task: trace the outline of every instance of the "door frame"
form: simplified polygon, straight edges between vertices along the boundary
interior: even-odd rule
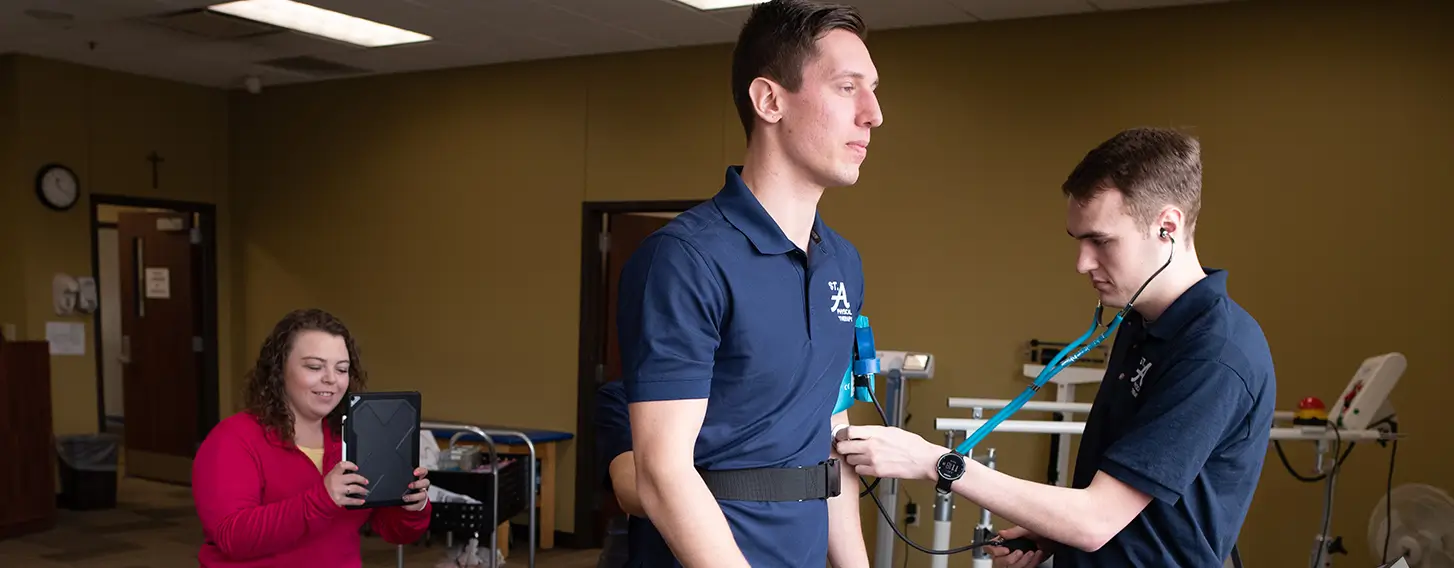
[[[708,200],[690,200],[618,201],[587,201],[582,204],[580,307],[576,444],[575,523],[572,545],[577,548],[600,548],[604,537],[595,530],[594,503],[600,496],[600,474],[593,458],[596,445],[594,404],[596,389],[596,367],[606,363],[602,357],[606,338],[602,333],[606,308],[602,285],[606,268],[603,261],[606,251],[602,237],[605,216],[609,214],[638,213],[681,213]]]
[[[100,268],[99,229],[115,227],[113,223],[99,222],[99,206],[104,205],[145,208],[157,208],[198,215],[202,236],[201,294],[203,358],[198,387],[199,397],[197,439],[201,441],[220,420],[219,381],[217,223],[216,204],[104,194],[90,194],[90,221],[91,259],[92,274],[100,290]],[[102,310],[98,309],[93,312],[93,348],[95,353],[98,431],[106,432],[104,360],[102,356]]]

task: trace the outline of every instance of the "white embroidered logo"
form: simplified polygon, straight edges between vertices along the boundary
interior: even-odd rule
[[[853,320],[851,308],[846,289],[846,283],[835,281],[829,281],[828,284],[833,293],[831,297],[833,303],[829,310],[838,315],[839,321],[850,322]]]
[[[1145,377],[1152,365],[1153,364],[1142,357],[1135,375],[1131,378],[1132,394],[1133,398],[1138,396],[1144,382]]]

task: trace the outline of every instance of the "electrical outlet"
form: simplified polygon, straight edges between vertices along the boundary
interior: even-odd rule
[[[910,502],[905,505],[905,524],[909,526],[916,526],[919,524],[918,519],[918,504]]]

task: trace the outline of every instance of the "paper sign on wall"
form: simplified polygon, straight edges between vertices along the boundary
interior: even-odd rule
[[[168,268],[145,268],[145,297],[149,299],[166,299],[170,298],[170,276]]]
[[[52,355],[85,355],[85,325],[77,322],[49,321],[46,324],[46,338],[49,343],[49,350]]]

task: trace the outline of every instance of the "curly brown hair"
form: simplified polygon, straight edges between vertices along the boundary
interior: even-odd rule
[[[331,314],[320,309],[304,309],[292,311],[280,320],[263,343],[255,366],[247,373],[245,398],[248,412],[257,418],[264,428],[278,436],[284,443],[292,443],[294,435],[293,424],[294,418],[286,402],[285,383],[285,368],[297,335],[306,331],[320,331],[344,338],[349,358],[349,380],[348,393],[361,392],[366,388],[367,373],[361,363],[358,350],[354,339],[343,322]],[[345,406],[339,403],[326,418],[329,428],[336,430],[341,427]]]

